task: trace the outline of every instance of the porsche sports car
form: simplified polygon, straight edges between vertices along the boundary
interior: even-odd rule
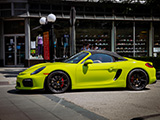
[[[147,84],[151,84],[156,82],[156,71],[151,62],[140,61],[124,57],[122,57],[116,53],[104,50],[92,50],[88,51],[83,51],[76,54],[71,57],[63,62],[45,63],[38,64],[31,67],[22,72],[17,76],[16,89],[23,90],[28,90],[43,89],[48,90],[53,93],[60,93],[64,92],[68,89],[80,89],[103,88],[122,88],[126,87],[133,90],[141,90],[145,88]]]

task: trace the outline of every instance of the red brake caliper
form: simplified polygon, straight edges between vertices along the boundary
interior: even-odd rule
[[[131,82],[133,83],[134,77],[133,75],[131,78]]]
[[[62,77],[61,81],[62,81],[61,87],[65,86],[64,85],[64,79]]]

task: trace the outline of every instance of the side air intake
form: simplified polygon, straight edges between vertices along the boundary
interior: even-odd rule
[[[118,69],[116,74],[114,78],[114,81],[118,79],[121,74],[122,70],[123,69]]]

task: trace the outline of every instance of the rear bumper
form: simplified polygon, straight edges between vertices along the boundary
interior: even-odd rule
[[[154,68],[149,68],[148,67],[147,72],[149,76],[149,84],[157,83],[155,82],[157,81],[156,74],[156,69]]]

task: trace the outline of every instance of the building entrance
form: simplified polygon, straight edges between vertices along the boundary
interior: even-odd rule
[[[25,57],[25,36],[23,35],[14,35],[10,36],[10,35],[8,36],[4,36],[4,40],[5,54],[5,66],[22,66],[24,65]]]

